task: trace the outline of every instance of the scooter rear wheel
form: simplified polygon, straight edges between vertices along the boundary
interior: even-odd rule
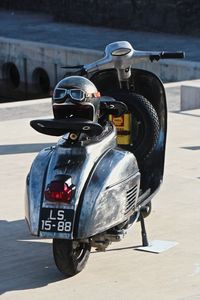
[[[82,271],[86,264],[89,257],[91,247],[89,243],[82,243],[78,241],[69,240],[61,239],[53,239],[53,252],[54,258],[56,265],[60,272],[64,274],[67,278],[73,276]]]
[[[139,161],[143,161],[151,155],[155,149],[157,144],[160,132],[159,118],[156,111],[152,105],[144,96],[131,92],[127,93],[122,90],[117,92],[111,95],[116,99],[124,102],[128,107],[129,111],[132,115],[132,130],[133,128],[132,137],[132,145],[123,145],[122,147],[127,150],[133,152]]]

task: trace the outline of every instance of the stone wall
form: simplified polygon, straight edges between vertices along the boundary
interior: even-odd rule
[[[54,88],[58,81],[62,79],[66,75],[73,75],[70,71],[61,67],[65,65],[72,65],[87,64],[93,62],[102,57],[103,53],[100,51],[91,50],[58,46],[50,44],[33,42],[4,38],[0,37],[0,100],[8,101],[30,99],[45,97],[50,97],[50,91]],[[134,64],[135,68],[140,68],[153,72],[165,82],[170,82],[188,80],[200,78],[200,63],[175,60],[169,60],[167,61],[160,61],[153,64],[150,62],[135,62]]]
[[[86,24],[97,26],[102,26],[140,30],[160,32],[178,33],[192,35],[200,35],[200,0],[122,0],[47,0],[36,0],[32,1],[28,0],[0,0],[0,9],[17,10],[28,10],[53,14],[56,21],[62,21]]]

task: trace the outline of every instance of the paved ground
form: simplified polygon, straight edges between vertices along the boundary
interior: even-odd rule
[[[41,115],[52,114],[51,105],[51,99],[49,98],[45,98],[47,99],[27,101],[4,103],[0,103],[1,121],[2,121],[18,119],[30,117],[40,117]],[[168,110],[169,111],[179,112],[180,110],[180,87],[182,83],[180,82],[176,82],[178,83],[168,83],[164,84],[166,93]]]
[[[24,220],[24,189],[25,177],[37,152],[48,144],[55,142],[55,138],[41,135],[33,131],[28,125],[31,118],[50,114],[50,103],[46,100],[38,100],[38,104],[30,102],[2,104],[0,108],[0,114],[2,118],[0,122],[1,141],[0,150],[0,189],[1,193],[0,202],[0,287],[1,299],[49,299],[91,299],[100,300],[104,299],[117,300],[147,299],[180,300],[195,300],[200,299],[200,258],[199,253],[200,237],[199,233],[200,223],[200,175],[199,171],[200,161],[200,142],[199,130],[200,110],[181,113],[169,113],[169,124],[164,185],[153,201],[153,212],[146,222],[150,240],[165,240],[178,242],[177,246],[161,254],[154,254],[135,251],[134,246],[141,244],[139,223],[130,230],[124,241],[118,244],[114,244],[104,253],[91,253],[86,269],[78,275],[70,279],[64,279],[56,269],[52,256],[51,241],[47,240],[37,240],[30,236]],[[38,113],[38,105],[44,108]],[[18,113],[21,109],[22,113],[19,120]],[[7,112],[8,120],[3,117]],[[169,95],[175,92],[169,89]]]
[[[132,44],[135,49],[146,50],[165,50],[172,51],[181,50],[186,52],[186,60],[200,61],[200,38],[185,36],[180,36],[168,34],[164,34],[145,32],[139,32],[124,30],[119,30],[106,28],[94,27],[72,24],[55,23],[50,16],[17,12],[10,12],[0,11],[0,36],[9,38],[13,38],[32,41],[37,41],[60,45],[82,48],[86,48],[99,50],[103,50],[108,43],[119,40],[127,40]]]

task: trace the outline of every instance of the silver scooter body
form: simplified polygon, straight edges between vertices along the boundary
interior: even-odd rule
[[[57,145],[43,150],[38,154],[33,163],[30,172],[27,177],[26,210],[26,219],[32,234],[41,237],[69,239],[85,239],[103,232],[127,220],[133,214],[136,209],[140,183],[140,175],[135,157],[132,153],[118,148],[116,142],[116,129],[110,124],[110,129],[106,136],[99,140],[95,139],[91,139],[89,143],[70,146],[65,146],[66,142],[65,137],[61,138]],[[73,198],[69,204],[61,203],[54,203],[50,202],[45,199],[44,192],[50,182],[59,174],[70,176],[76,188]]]
[[[164,87],[160,79],[152,73],[141,69],[136,69],[132,66],[136,60],[156,61],[160,59],[173,58],[184,58],[184,52],[136,51],[127,41],[120,41],[108,45],[105,50],[105,55],[102,59],[80,67],[79,71],[75,71],[76,75],[84,76],[92,81],[103,97],[111,96],[111,101],[107,99],[101,100],[98,118],[92,120],[79,118],[75,115],[65,115],[64,106],[52,101],[54,119],[40,120],[31,120],[31,126],[40,133],[62,137],[55,146],[42,150],[34,160],[26,181],[26,217],[31,233],[36,236],[53,239],[53,255],[57,267],[66,277],[73,276],[83,270],[88,259],[91,247],[95,247],[96,251],[104,251],[113,242],[119,242],[124,236],[128,228],[140,219],[143,246],[149,245],[144,223],[144,219],[151,213],[151,200],[157,192],[162,182],[163,177],[167,126],[167,114],[166,99]],[[119,135],[125,134],[131,137],[127,143],[116,144],[117,134],[115,126],[109,122],[109,115],[118,117],[128,113],[130,124],[122,130],[117,129]],[[63,118],[57,113],[61,110]],[[75,139],[69,137],[75,135]]]

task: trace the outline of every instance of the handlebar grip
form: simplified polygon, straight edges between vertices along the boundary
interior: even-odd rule
[[[185,52],[181,51],[176,51],[178,52],[162,52],[160,56],[161,59],[181,59],[185,57]]]

